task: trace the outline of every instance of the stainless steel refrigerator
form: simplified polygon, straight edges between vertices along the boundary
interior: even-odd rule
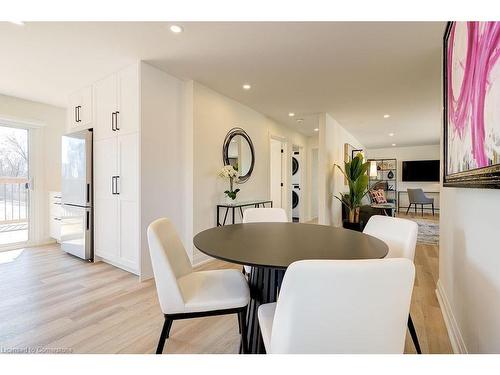
[[[86,130],[62,136],[62,192],[61,241],[61,247],[66,252],[86,260],[93,260],[93,203],[92,194],[93,190],[92,181],[92,130]]]

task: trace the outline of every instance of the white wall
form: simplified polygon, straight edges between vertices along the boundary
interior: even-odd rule
[[[150,277],[152,273],[146,233],[148,225],[154,220],[160,217],[167,217],[172,220],[185,245],[189,245],[193,239],[187,238],[186,215],[190,216],[191,207],[184,198],[185,186],[184,174],[188,170],[184,152],[184,129],[183,124],[185,112],[184,93],[184,82],[142,61],[141,66],[141,159],[140,175],[141,197],[141,245],[143,250],[141,260],[141,280]]]
[[[439,271],[438,291],[441,298],[443,310],[454,349],[459,352],[480,353],[500,353],[500,244],[498,234],[499,228],[500,190],[453,188],[442,188],[441,193],[440,238]]]
[[[0,124],[2,119],[22,123],[32,123],[33,143],[29,146],[32,152],[30,156],[34,169],[34,174],[33,209],[37,214],[33,221],[36,225],[31,229],[32,243],[35,245],[52,241],[49,237],[48,196],[48,191],[60,191],[61,185],[61,136],[65,133],[66,121],[66,109],[8,96],[0,95]]]
[[[366,153],[366,158],[393,158],[397,159],[397,191],[405,191],[409,188],[421,188],[425,191],[432,192],[440,192],[440,182],[406,182],[402,181],[402,161],[423,160],[440,160],[440,148],[439,143],[435,145],[429,145],[405,147],[396,147],[372,149],[368,149]],[[400,194],[401,199],[400,206],[404,207],[408,205],[408,199],[407,194]],[[438,208],[440,207],[439,195],[428,195],[435,199],[435,207]]]
[[[334,168],[334,164],[339,164],[343,169],[344,157],[344,144],[347,143],[359,149],[363,149],[362,144],[346,130],[332,117],[328,114],[321,114],[319,128],[319,160],[318,189],[319,202],[318,211],[318,219],[320,224],[337,226],[342,226],[341,207],[341,203],[335,198],[339,193],[347,190],[342,173],[336,168]]]
[[[258,112],[238,102],[224,96],[200,84],[195,82],[193,93],[193,224],[193,234],[212,227],[216,226],[216,216],[215,205],[224,199],[224,192],[227,188],[228,182],[217,177],[217,171],[222,165],[222,151],[223,141],[228,131],[234,127],[241,127],[246,131],[252,140],[255,150],[255,167],[251,177],[246,183],[238,185],[241,190],[237,197],[241,200],[260,199],[269,199],[269,158],[270,136],[278,136],[287,139],[286,160],[291,160],[292,145],[297,145],[307,149],[307,137],[277,123]],[[204,260],[206,256],[193,249],[194,259],[194,264]],[[288,200],[291,193],[290,182],[283,185],[289,190],[287,194]]]

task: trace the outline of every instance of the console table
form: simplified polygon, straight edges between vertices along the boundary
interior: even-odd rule
[[[399,213],[400,208],[405,209],[409,208],[407,207],[409,206],[401,206],[400,203],[401,202],[400,195],[401,193],[406,194],[407,194],[407,191],[405,190],[401,190],[397,192],[398,197],[397,202],[397,212]],[[439,197],[440,192],[438,191],[424,191],[425,194],[437,194]],[[422,209],[427,210],[432,208],[425,207]],[[439,211],[439,207],[435,207],[435,210]]]
[[[238,208],[242,219],[243,219],[243,212],[242,207],[252,207],[256,208],[261,207],[267,207],[264,205],[268,204],[273,208],[273,204],[272,200],[253,200],[251,201],[236,202],[226,203],[222,203],[218,204],[216,209],[217,221],[217,226],[222,226],[226,224],[226,222],[229,210],[232,210],[232,224],[235,224],[235,212]],[[222,224],[220,221],[220,208],[225,209],[224,218]]]

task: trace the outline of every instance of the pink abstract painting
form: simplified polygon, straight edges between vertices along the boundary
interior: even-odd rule
[[[499,60],[500,52],[500,22],[454,22],[450,28],[445,52],[446,58],[445,73],[447,77],[446,94],[447,120],[447,137],[446,174],[449,175],[495,165],[500,163],[500,64]]]

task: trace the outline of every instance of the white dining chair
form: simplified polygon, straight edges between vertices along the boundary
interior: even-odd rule
[[[250,294],[246,279],[238,270],[232,269],[194,272],[189,259],[180,239],[171,221],[165,218],[155,220],[148,226],[147,233],[150,253],[160,306],[165,318],[156,353],[161,355],[166,340],[169,336],[170,329],[174,320],[229,314],[238,314],[239,327],[242,338],[246,336],[245,316]],[[244,354],[247,350],[246,340],[242,339],[242,350]]]
[[[288,222],[286,211],[282,208],[249,208],[244,211],[242,223],[246,223],[271,222]],[[246,274],[250,274],[251,270],[251,266],[244,265],[244,270]]]
[[[296,262],[289,266],[284,277],[278,302],[261,305],[258,311],[258,318],[266,352],[270,354],[281,353],[325,354],[348,353],[390,353],[401,354],[404,350],[406,321],[409,309],[415,273],[413,263],[407,259],[352,260],[308,260]]]
[[[418,233],[418,224],[413,221],[405,219],[379,215],[375,215],[370,217],[367,224],[364,229],[363,233],[373,236],[385,242],[389,248],[386,258],[406,258],[414,262],[415,251]],[[421,350],[417,334],[410,313],[408,319],[408,328],[417,353],[421,355]]]

